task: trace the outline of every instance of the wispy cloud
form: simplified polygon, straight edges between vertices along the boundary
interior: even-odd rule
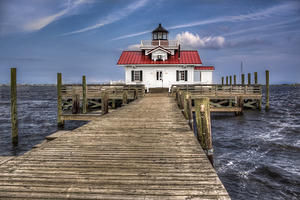
[[[41,1],[31,1],[33,0],[21,1],[12,0],[2,3],[3,10],[0,21],[0,25],[1,35],[12,33],[23,32],[31,32],[40,30],[44,28],[50,24],[60,19],[65,16],[70,15],[72,12],[74,15],[74,10],[78,9],[81,5],[92,2],[94,0],[75,0],[55,1],[57,2],[47,0]]]
[[[175,29],[176,29],[206,25],[217,23],[228,22],[238,22],[247,21],[260,20],[271,17],[271,16],[275,15],[288,13],[288,11],[295,10],[297,7],[294,2],[289,2],[287,3],[286,3],[274,6],[260,11],[247,14],[231,16],[224,16],[215,18],[192,22],[193,23],[187,23],[169,27],[166,28],[170,30]],[[112,39],[114,40],[123,39],[137,36],[152,32],[149,30],[146,31],[125,35]]]
[[[96,29],[102,27],[102,26],[110,24],[120,20],[125,17],[126,17],[132,13],[136,10],[144,6],[149,1],[147,0],[140,0],[138,1],[137,1],[120,10],[114,12],[105,17],[95,24],[78,30],[62,34],[63,35],[68,35],[80,33]]]
[[[225,43],[225,38],[221,36],[214,37],[214,36],[203,37],[201,38],[198,34],[194,34],[187,31],[176,35],[176,39],[182,44],[184,48],[192,48],[201,49],[205,48],[212,49],[218,49],[224,47]]]

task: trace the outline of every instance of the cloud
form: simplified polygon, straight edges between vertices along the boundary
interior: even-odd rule
[[[149,1],[147,0],[140,0],[130,4],[126,7],[117,11],[113,12],[99,21],[99,22],[95,24],[78,30],[62,34],[63,35],[68,35],[80,33],[96,29],[101,27],[115,22],[121,20],[121,19],[126,17],[132,13],[136,10],[144,6]]]
[[[169,30],[183,28],[198,26],[225,22],[238,22],[247,21],[260,20],[271,17],[271,16],[276,15],[289,13],[291,11],[297,9],[297,5],[293,2],[290,2],[286,3],[274,6],[260,11],[248,14],[229,16],[216,17],[216,18],[209,19],[198,21],[193,22],[191,23],[187,23],[169,27],[166,28]],[[145,34],[151,32],[149,29],[148,31],[146,31],[130,34],[125,35],[112,39],[114,40],[123,39],[137,36]]]
[[[215,36],[217,37],[211,36],[203,37],[201,38],[198,34],[194,34],[189,32],[182,32],[181,34],[177,34],[176,36],[176,40],[178,40],[183,46],[183,48],[192,48],[201,49],[205,48],[212,49],[219,49],[224,47],[225,45],[225,38],[221,36]]]
[[[35,1],[29,0],[23,1],[11,0],[1,4],[1,6],[3,9],[0,20],[0,34],[3,35],[12,33],[25,32],[31,32],[40,30],[44,28],[55,21],[56,21],[67,15],[74,14],[74,10],[78,9],[82,4],[89,3],[93,0],[79,0],[57,1],[47,0],[39,1]]]

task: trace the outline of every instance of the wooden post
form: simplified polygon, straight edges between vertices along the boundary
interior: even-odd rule
[[[86,80],[86,76],[82,76],[82,88],[83,86],[82,90],[83,94],[82,92],[83,97],[82,102],[82,113],[85,113],[83,114],[87,113],[87,91]]]
[[[248,73],[248,85],[251,85],[251,73]]]
[[[192,107],[191,95],[188,93],[185,94],[184,103],[184,114],[186,118],[188,121],[188,123],[191,129],[193,130],[193,122]]]
[[[235,115],[242,115],[243,113],[243,105],[244,101],[242,97],[240,95],[237,99],[237,107],[240,107],[241,108],[241,112],[236,112]]]
[[[236,84],[236,75],[234,75],[233,80],[235,86]]]
[[[123,91],[123,98],[122,103],[123,105],[128,103],[127,96],[127,91]]]
[[[265,109],[268,110],[269,108],[269,70],[266,70],[265,74],[266,72],[266,104]]]
[[[209,98],[202,98],[200,99],[196,99],[195,102],[196,119],[197,127],[198,138],[201,145],[203,149],[206,153],[212,165],[213,165],[213,154],[212,139],[211,128],[210,109],[210,102]]]
[[[72,114],[79,114],[80,112],[80,98],[79,94],[78,93],[77,95],[75,90],[73,90],[72,105]]]
[[[61,93],[62,79],[62,75],[61,73],[57,73],[57,124],[58,128],[63,128],[64,126],[64,122],[61,117],[62,113],[62,98]]]
[[[230,76],[230,85],[232,85],[232,76]]]
[[[245,83],[245,74],[242,74],[241,77],[241,84],[244,85]]]
[[[257,72],[254,72],[254,83],[257,84],[258,84],[258,81]]]
[[[109,99],[108,94],[106,91],[103,91],[101,97],[101,105],[102,115],[106,114],[107,112],[108,114],[108,103]]]
[[[222,77],[222,85],[224,85],[224,77]]]
[[[12,143],[14,146],[18,145],[18,126],[17,109],[17,81],[16,72],[16,68],[11,68],[11,79],[10,90],[11,108],[11,129],[12,139]]]
[[[226,76],[226,85],[228,85],[228,76]]]
[[[116,102],[115,104],[116,100],[114,99],[112,99],[112,109],[115,109],[116,107]]]

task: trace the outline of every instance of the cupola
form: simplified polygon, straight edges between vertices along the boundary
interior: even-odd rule
[[[168,32],[165,28],[164,29],[160,23],[159,26],[155,29],[152,31],[152,40],[168,40]]]

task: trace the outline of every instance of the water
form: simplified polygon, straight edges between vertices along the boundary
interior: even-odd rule
[[[212,125],[215,168],[232,199],[300,199],[300,87],[284,86],[271,86],[270,111],[255,111],[249,110],[245,112],[243,116],[235,116],[231,114],[212,114]],[[10,129],[10,118],[9,87],[1,86],[0,91],[0,155],[19,155],[29,150],[35,145],[43,141],[46,136],[57,130],[56,125],[56,88],[53,86],[24,86],[18,87],[18,106],[19,128],[19,146],[15,148],[11,146]],[[68,129],[73,129],[84,124],[84,122],[67,122],[65,128]]]

